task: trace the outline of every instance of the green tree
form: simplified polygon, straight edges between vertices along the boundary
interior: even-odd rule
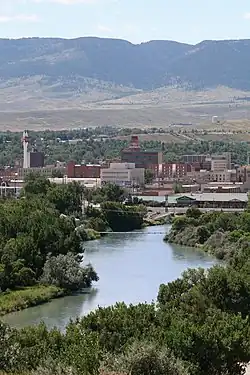
[[[106,202],[101,205],[101,209],[106,222],[107,222],[109,227],[114,231],[128,231],[141,228],[143,224],[143,219],[146,213],[146,210],[144,206],[127,206],[123,204],[114,202]]]
[[[145,169],[144,176],[145,180],[145,184],[151,184],[153,182],[154,176],[153,171],[149,169]]]
[[[198,219],[202,216],[202,212],[196,207],[190,207],[192,208],[188,208],[186,212],[186,216],[191,218]]]
[[[50,189],[49,189],[47,193],[47,197],[48,201],[52,203],[59,212],[63,214],[75,214],[79,215],[82,211],[82,199],[84,192],[84,188],[80,184],[73,182],[73,183],[62,185],[52,185]]]
[[[93,281],[98,281],[98,277],[91,265],[88,265],[84,268],[81,267],[81,263],[83,259],[83,257],[79,255],[75,255],[68,252],[65,256],[61,254],[57,256],[53,256],[49,255],[45,263],[42,276],[41,278],[41,282],[46,285],[54,285],[62,288],[68,290],[79,290],[83,288],[90,287]]]
[[[63,172],[61,170],[57,169],[52,171],[52,176],[51,174],[52,178],[63,178],[64,176]]]
[[[41,176],[40,174],[36,173],[30,173],[25,179],[24,190],[24,194],[30,196],[28,195],[32,195],[39,194],[46,195],[47,192],[51,185],[49,180]]]
[[[115,184],[107,184],[103,187],[102,188],[102,193],[104,196],[106,201],[118,202],[122,202],[124,199],[126,195],[125,191],[119,186]]]

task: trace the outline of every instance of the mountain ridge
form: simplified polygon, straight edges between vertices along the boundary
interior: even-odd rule
[[[110,82],[116,85],[121,85],[137,89],[150,90],[161,87],[178,85],[183,88],[201,89],[212,88],[222,85],[238,89],[249,90],[250,86],[248,79],[250,72],[250,39],[235,40],[203,41],[194,45],[174,41],[154,40],[137,44],[121,39],[116,39],[93,37],[82,37],[73,39],[55,38],[35,38],[7,39],[0,39],[0,78],[5,81],[15,78],[35,76],[59,77],[63,79],[73,76],[79,76],[91,79]]]

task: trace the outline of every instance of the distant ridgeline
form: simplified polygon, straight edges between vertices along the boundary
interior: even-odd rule
[[[62,91],[65,85],[72,90],[86,88],[102,87],[108,89],[107,82],[130,88],[148,90],[169,85],[176,87],[200,89],[214,87],[221,85],[244,90],[250,90],[249,72],[250,56],[250,40],[204,41],[196,45],[192,45],[169,41],[152,41],[136,45],[123,40],[109,39],[90,37],[69,40],[56,38],[34,38],[14,40],[0,39],[0,73],[2,81],[35,76],[43,76],[43,84],[52,86],[54,90]],[[57,81],[57,86],[53,86]]]

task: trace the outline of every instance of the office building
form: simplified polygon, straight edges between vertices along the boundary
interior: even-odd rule
[[[155,179],[180,179],[186,176],[188,172],[191,172],[192,168],[190,164],[180,163],[164,163],[162,164],[153,164],[148,167],[148,169],[152,170]]]
[[[182,161],[183,163],[192,164],[196,163],[200,164],[205,162],[210,156],[205,154],[198,154],[200,155],[194,154],[190,154],[192,155],[183,155],[182,157]]]
[[[100,165],[96,165],[88,164],[87,165],[83,164],[75,164],[74,162],[70,162],[67,166],[67,176],[70,178],[100,178],[101,167]]]
[[[212,155],[211,158],[211,170],[214,172],[218,172],[231,169],[231,154],[229,153],[223,153],[225,154],[217,155]]]
[[[101,184],[103,185],[107,183],[112,183],[124,187],[133,187],[140,186],[144,185],[144,168],[136,168],[134,163],[111,163],[109,168],[101,168]]]

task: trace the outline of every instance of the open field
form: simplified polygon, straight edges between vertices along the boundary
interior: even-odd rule
[[[216,89],[199,92],[166,88],[148,92],[142,92],[131,95],[127,92],[119,95],[116,99],[94,93],[87,95],[72,95],[67,99],[61,94],[57,96],[50,96],[48,92],[39,90],[31,91],[27,89],[22,92],[17,88],[13,91],[9,88],[0,89],[0,130],[18,131],[24,129],[32,130],[51,129],[57,130],[62,129],[108,125],[120,127],[156,127],[166,129],[173,127],[176,131],[176,123],[189,124],[184,127],[187,132],[193,129],[223,129],[227,131],[232,130],[248,130],[250,123],[250,93],[222,87]],[[214,126],[211,120],[214,115],[219,116],[222,124]]]

